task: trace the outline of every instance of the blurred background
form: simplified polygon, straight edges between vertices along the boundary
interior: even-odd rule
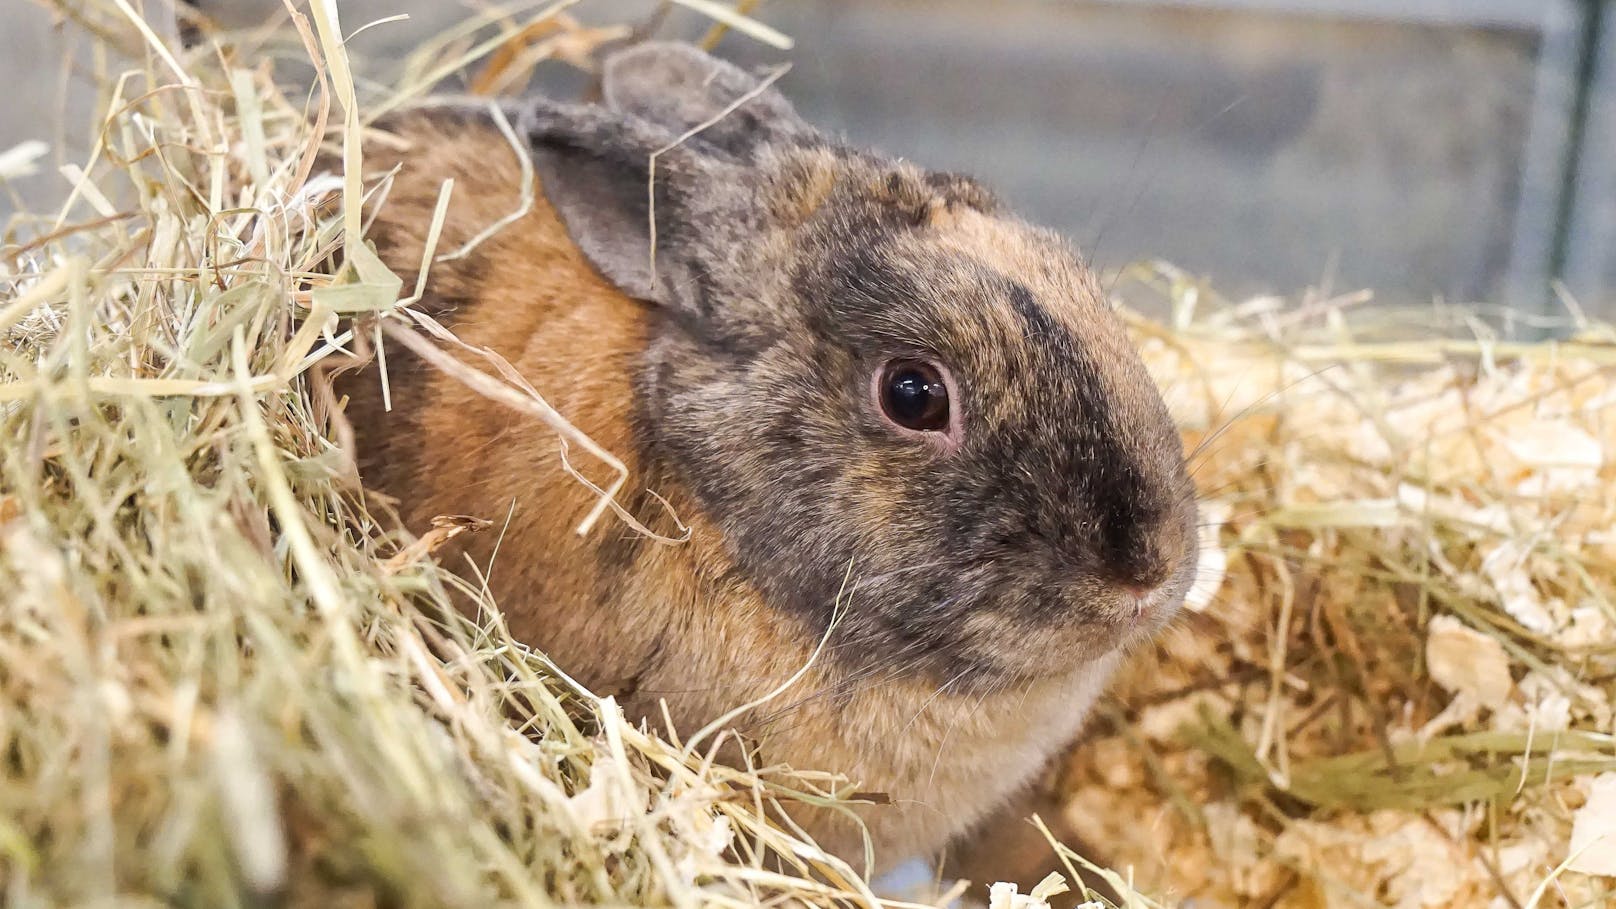
[[[793,51],[782,51],[731,31],[717,52],[746,65],[793,63],[781,86],[808,118],[858,143],[986,179],[1030,218],[1066,231],[1102,270],[1159,257],[1207,279],[1226,296],[1373,289],[1377,301],[1395,304],[1492,301],[1523,317],[1564,312],[1566,298],[1601,316],[1616,317],[1616,0],[897,0],[768,0],[750,14],[796,39]],[[47,205],[67,187],[58,165],[72,161],[91,124],[82,52],[58,10],[27,0],[0,0],[0,79],[12,92],[0,111],[0,155],[31,139],[51,145],[32,175],[9,178],[0,209]],[[479,0],[340,0],[345,31],[404,12],[410,19],[377,24],[350,42],[362,71],[378,76],[417,42],[490,5]],[[656,22],[659,36],[698,38],[711,21],[683,6],[647,0],[584,0],[566,11],[585,23]],[[279,0],[196,0],[201,11],[228,28],[248,28],[286,15]]]

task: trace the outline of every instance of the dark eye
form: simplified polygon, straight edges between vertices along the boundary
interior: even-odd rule
[[[906,429],[923,432],[942,432],[948,429],[950,421],[949,390],[941,370],[934,364],[923,360],[900,359],[886,363],[876,383],[882,412],[894,423]]]

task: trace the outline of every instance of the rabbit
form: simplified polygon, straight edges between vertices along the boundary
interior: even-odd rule
[[[455,180],[437,252],[455,251],[521,207],[525,158],[538,185],[528,210],[458,256],[435,261],[419,307],[471,345],[499,351],[563,417],[626,463],[632,479],[621,505],[663,540],[608,522],[583,536],[574,531],[597,497],[562,466],[556,433],[392,347],[386,351],[392,409],[384,409],[374,365],[341,379],[364,485],[395,498],[400,519],[418,533],[438,514],[476,514],[498,525],[442,557],[478,567],[510,630],[599,694],[615,693],[628,716],[686,733],[772,693],[732,722],[764,764],[841,773],[872,797],[848,812],[800,806],[790,816],[827,851],[857,862],[869,844],[882,868],[909,856],[936,856],[1009,805],[1074,738],[1115,666],[1173,616],[1195,574],[1197,509],[1180,438],[1157,390],[1093,275],[1059,236],[1019,220],[979,182],[852,147],[813,128],[769,82],[685,44],[649,41],[612,54],[602,63],[600,102],[442,100],[392,114],[377,125],[364,153],[369,176],[391,174],[369,234],[384,261],[413,286],[442,182]]]

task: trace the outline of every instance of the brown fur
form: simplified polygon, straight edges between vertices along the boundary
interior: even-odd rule
[[[565,418],[628,464],[631,491],[624,502],[640,520],[670,535],[676,526],[646,488],[664,497],[691,531],[689,542],[671,547],[636,535],[609,517],[588,537],[573,533],[595,496],[562,470],[555,433],[388,349],[394,411],[385,414],[372,369],[344,381],[367,484],[397,497],[405,526],[420,533],[437,514],[474,514],[504,525],[446,557],[480,566],[513,634],[540,647],[587,686],[620,693],[628,714],[658,720],[663,699],[682,734],[773,690],[807,664],[830,624],[818,605],[790,606],[770,590],[836,589],[836,574],[861,579],[860,563],[828,548],[811,569],[756,552],[770,521],[845,521],[882,533],[931,533],[908,492],[890,478],[893,462],[935,463],[936,455],[896,449],[882,461],[801,465],[834,472],[819,493],[846,502],[828,518],[729,514],[701,468],[682,460],[723,414],[679,428],[682,415],[646,398],[729,388],[723,366],[666,325],[676,316],[623,293],[623,283],[650,280],[645,293],[665,296],[667,275],[646,276],[585,254],[559,208],[577,210],[570,189],[552,181],[528,213],[462,259],[434,265],[425,307],[471,346],[497,349]],[[894,803],[862,812],[881,859],[931,854],[996,810],[1074,735],[1125,645],[1142,634],[1116,627],[1127,607],[1098,577],[1085,574],[1058,596],[1086,619],[1054,619],[1040,586],[960,614],[910,663],[884,660],[904,619],[877,606],[913,586],[857,588],[831,646],[793,690],[740,719],[767,762],[847,773],[861,789],[889,793]],[[998,218],[991,198],[972,183],[807,141],[805,125],[785,124],[794,144],[756,150],[718,134],[709,147],[763,161],[768,173],[750,198],[758,222],[699,221],[706,244],[745,229],[751,259],[725,253],[694,276],[735,277],[762,315],[711,344],[743,351],[751,370],[776,369],[767,358],[795,350],[769,333],[799,331],[786,286],[814,288],[816,270],[850,260],[835,247],[837,225],[867,217],[890,233],[893,262],[920,271],[955,253],[974,263],[955,278],[937,272],[937,288],[957,279],[962,300],[987,276],[1014,275],[1046,308],[1049,327],[1084,337],[1082,394],[1104,396],[1109,432],[1074,446],[1125,445],[1144,453],[1126,476],[1144,485],[1125,507],[1161,515],[1114,531],[1123,546],[1159,547],[1164,554],[1126,568],[1142,584],[1168,583],[1175,603],[1192,563],[1193,506],[1159,401],[1085,270],[1052,252],[1048,235]],[[432,208],[444,179],[456,184],[439,251],[455,249],[519,204],[520,159],[488,117],[463,106],[398,116],[384,126],[404,143],[372,143],[365,161],[374,175],[399,167],[372,233],[385,260],[412,284]],[[1026,353],[1024,317],[1008,304],[984,305],[937,329],[980,354],[980,372],[1038,370],[1055,353]],[[854,859],[861,853],[856,827],[836,814],[799,817],[825,847]],[[717,456],[746,466],[746,484],[779,468],[767,451],[737,441]],[[1038,418],[1012,394],[981,405],[996,427]],[[1010,552],[974,571],[1028,571],[1041,577],[1049,557]],[[778,369],[838,368],[835,344]],[[915,556],[882,564],[882,546],[860,531],[872,570],[913,565]],[[522,125],[538,149],[555,126],[547,113]],[[836,433],[835,400],[800,420]],[[702,164],[675,155],[664,162],[671,183]],[[685,238],[670,229],[667,261],[677,263]],[[1068,545],[1089,565],[1092,543],[1076,537]],[[605,474],[575,450],[574,463],[598,480]],[[1039,511],[1069,508],[1065,494]]]

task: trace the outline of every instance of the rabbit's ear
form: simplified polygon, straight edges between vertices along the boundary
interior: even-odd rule
[[[604,62],[602,84],[606,105],[649,121],[679,135],[703,126],[698,135],[705,141],[745,160],[763,146],[811,142],[819,133],[799,116],[783,95],[743,70],[685,43],[647,42],[613,54]]]
[[[700,309],[706,269],[701,259],[716,234],[735,229],[748,220],[743,200],[747,184],[741,167],[699,141],[676,142],[677,137],[649,123],[599,107],[566,105],[535,98],[522,109],[516,126],[527,141],[541,189],[578,247],[601,274],[629,296],[670,307]]]

